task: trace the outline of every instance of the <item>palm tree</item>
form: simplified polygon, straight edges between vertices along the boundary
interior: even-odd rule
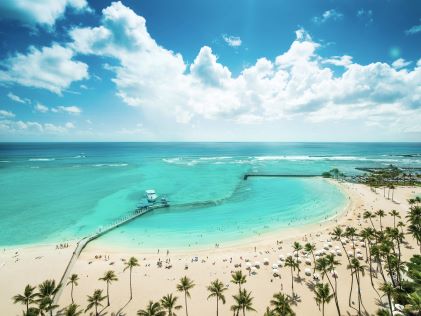
[[[61,286],[60,284],[56,286],[55,281],[56,280],[45,280],[45,281],[41,283],[38,287],[40,300],[39,301],[45,311],[49,311],[51,316],[52,316],[53,310],[54,309],[58,307],[58,305],[54,305],[53,303],[53,299],[59,290]]]
[[[298,259],[299,253],[299,251],[303,249],[303,247],[300,243],[295,241],[293,244],[293,247],[295,254],[296,259]]]
[[[394,199],[394,191],[396,187],[392,184],[389,186],[389,189],[393,190],[392,191],[392,202]]]
[[[25,288],[24,291],[24,295],[18,294],[13,297],[14,303],[15,304],[20,303],[26,306],[26,313],[30,312],[29,311],[29,306],[34,303],[36,302],[37,293],[34,293],[35,288],[28,284]]]
[[[28,311],[23,313],[23,316],[39,316],[40,314],[40,310],[38,308],[34,307],[30,307]]]
[[[110,270],[106,272],[102,278],[99,278],[99,280],[105,281],[107,286],[107,306],[110,306],[109,290],[109,286],[113,281],[117,281],[118,279],[113,270]]]
[[[401,218],[400,213],[398,212],[399,211],[393,210],[388,213],[392,216],[393,216],[393,227],[396,228],[396,218]]]
[[[408,295],[409,305],[405,308],[410,312],[411,312],[415,315],[421,316],[421,294],[416,292],[414,292]]]
[[[412,205],[414,206],[411,206],[409,211],[406,217],[408,220],[409,225],[408,226],[408,232],[413,236],[420,248],[420,253],[421,251],[421,206],[417,205]]]
[[[53,311],[53,310],[59,307],[60,306],[53,303],[53,298],[47,296],[40,299],[38,301],[39,312],[41,316],[45,316],[44,315],[49,312],[51,316]]]
[[[125,271],[128,269],[129,269],[129,273],[130,287],[130,300],[132,300],[132,269],[137,266],[139,266],[139,264],[137,258],[133,257],[132,257],[126,262],[125,263],[125,267],[123,271]]]
[[[253,302],[253,297],[251,297],[251,292],[247,292],[247,290],[246,289],[242,289],[238,294],[233,296],[235,303],[230,309],[237,313],[236,314],[237,316],[239,315],[239,311],[242,310],[243,316],[245,316],[245,311],[256,311],[254,310],[252,300]]]
[[[163,311],[161,306],[159,302],[157,302],[149,301],[149,302],[145,310],[141,310],[137,311],[137,315],[142,316],[165,316],[165,311]]]
[[[106,296],[102,296],[102,293],[103,291],[99,289],[96,289],[93,294],[92,296],[88,296],[88,304],[86,310],[85,308],[85,312],[93,308],[95,308],[95,316],[99,316],[98,309],[98,307],[103,306],[101,302],[106,298]]]
[[[224,305],[226,301],[223,292],[227,290],[227,289],[222,282],[217,279],[216,281],[211,282],[210,286],[207,287],[207,289],[210,293],[208,297],[208,299],[212,297],[216,297],[216,315],[218,316],[219,312],[219,301],[220,299]]]
[[[311,254],[313,258],[313,274],[315,273],[316,267],[316,261],[315,257],[314,252],[316,249],[316,248],[315,244],[307,243],[304,245],[304,249],[306,252]]]
[[[174,310],[178,310],[182,308],[182,306],[177,304],[178,297],[171,294],[167,294],[166,296],[162,297],[161,302],[161,306],[168,311],[168,316],[178,316],[172,311]]]
[[[316,302],[318,305],[320,311],[320,305],[322,305],[322,315],[324,316],[325,314],[325,303],[329,303],[333,296],[333,294],[330,294],[330,289],[328,284],[319,283],[318,285],[317,283],[314,289],[314,293],[316,294],[315,298]]]
[[[72,303],[64,309],[58,312],[57,316],[78,316],[82,315],[83,310],[78,310],[78,305]]]
[[[388,283],[384,283],[380,286],[379,290],[385,294],[386,295],[387,295],[389,306],[390,311],[390,315],[393,315],[393,309],[391,297],[395,292],[395,290],[392,284],[387,282]]]
[[[363,214],[363,218],[365,219],[369,219],[370,222],[373,228],[374,229],[375,229],[372,219],[373,218],[376,216],[369,211],[365,211]]]
[[[191,280],[186,276],[185,276],[180,279],[180,283],[178,284],[177,285],[177,290],[180,292],[184,292],[185,302],[186,316],[188,316],[187,298],[190,298],[190,294],[189,290],[191,290],[195,285],[192,280]]]
[[[335,271],[335,267],[340,264],[339,261],[335,260],[335,256],[332,254],[330,254],[325,257],[319,258],[316,262],[316,269],[321,272],[322,277],[322,281],[326,275],[327,278],[330,286],[332,290],[335,301],[336,308],[339,316],[341,315],[340,308],[337,295],[337,275],[332,273]],[[333,285],[329,275],[331,272],[335,282],[335,285]]]
[[[273,295],[273,299],[270,302],[271,306],[273,306],[273,309],[274,315],[281,316],[295,316],[295,314],[292,309],[290,305],[290,302],[287,296],[280,292]]]
[[[275,313],[276,312],[272,310],[268,307],[267,307],[263,316],[279,316],[279,314]]]
[[[386,216],[385,215],[385,212],[384,211],[380,209],[381,210],[376,211],[375,215],[376,214],[379,218],[380,228],[381,232],[383,230],[382,223],[382,217]]]
[[[291,274],[292,286],[292,296],[294,296],[294,284],[293,271],[295,271],[295,269],[299,268],[298,265],[298,263],[290,256],[286,258],[285,263],[285,267],[290,267]]]
[[[355,274],[357,283],[358,303],[358,311],[359,315],[361,315],[361,311],[362,299],[361,292],[360,273],[363,277],[364,275],[366,266],[360,264],[359,260],[355,258],[352,258],[351,261],[347,268],[351,270],[351,274]]]
[[[241,285],[246,283],[246,275],[243,274],[241,270],[238,270],[233,273],[232,272],[231,279],[232,277],[231,281],[232,283],[240,285],[239,286],[239,290],[241,290]]]
[[[78,283],[79,279],[77,274],[72,274],[70,277],[68,282],[67,285],[71,284],[71,298],[72,304],[74,303],[73,294],[73,292],[74,286],[78,286]]]

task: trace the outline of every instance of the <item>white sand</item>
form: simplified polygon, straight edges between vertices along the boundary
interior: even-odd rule
[[[149,300],[158,300],[167,293],[176,293],[176,285],[180,277],[186,275],[195,281],[196,285],[191,292],[192,297],[189,301],[189,315],[214,315],[216,306],[215,299],[207,300],[206,286],[217,277],[230,288],[226,292],[227,304],[220,306],[220,315],[231,315],[229,308],[233,302],[232,295],[236,294],[238,287],[230,282],[230,272],[236,270],[233,265],[242,263],[242,269],[246,274],[244,257],[253,261],[260,261],[262,265],[256,276],[249,276],[244,287],[252,292],[254,297],[254,306],[257,312],[249,314],[262,315],[274,292],[282,291],[287,294],[291,294],[291,278],[289,269],[280,268],[281,279],[272,277],[272,263],[277,262],[277,255],[292,252],[291,242],[298,241],[304,244],[305,236],[320,249],[329,237],[328,232],[334,226],[351,224],[358,228],[370,226],[365,220],[357,218],[366,210],[374,211],[382,208],[386,212],[396,208],[401,214],[403,220],[408,208],[407,199],[421,193],[421,188],[401,187],[395,190],[394,202],[383,197],[383,190],[373,193],[367,186],[356,184],[338,183],[351,200],[342,216],[323,223],[262,235],[230,245],[222,245],[217,249],[194,249],[171,251],[169,255],[150,250],[117,249],[94,242],[86,248],[71,272],[79,274],[79,286],[75,288],[74,295],[76,303],[86,307],[86,297],[98,288],[106,290],[105,283],[97,280],[108,270],[114,270],[120,280],[111,285],[110,291],[111,305],[106,311],[114,312],[127,304],[129,297],[129,271],[123,272],[124,266],[122,260],[134,256],[138,258],[141,266],[133,270],[133,282],[134,298],[124,309],[127,315],[136,315],[137,310],[145,307]],[[73,250],[73,242],[67,250],[56,250],[54,245],[8,249],[0,252],[0,305],[6,315],[21,315],[22,306],[12,304],[11,297],[15,294],[23,292],[24,286],[29,283],[35,285],[48,278],[59,279]],[[294,284],[295,292],[301,297],[301,302],[294,309],[298,315],[308,315],[312,312],[319,313],[314,299],[314,295],[308,287],[311,280],[304,275],[305,263],[301,263],[303,281]],[[342,264],[338,269],[339,279],[338,292],[342,314],[349,313],[354,316],[356,311],[348,307],[348,294],[350,286],[350,274],[346,267],[346,255],[339,258]],[[368,273],[362,280],[363,303],[369,313],[374,313],[377,308],[376,303],[377,296],[370,284]],[[418,250],[414,240],[407,235],[407,239],[414,249],[403,248],[403,258],[407,259]],[[70,304],[70,287],[65,287],[60,300],[60,305],[64,306]],[[172,269],[158,268],[156,263],[159,258],[164,261],[170,258]],[[337,315],[333,300],[326,308],[326,315]],[[384,226],[393,225],[392,217],[388,216],[382,220]],[[271,263],[267,266],[263,265],[263,258],[268,258]],[[180,304],[184,305],[183,296],[178,292]],[[198,256],[198,262],[190,262],[193,256]],[[15,251],[20,252],[16,263]],[[282,245],[277,245],[277,240],[283,240]],[[337,242],[333,242],[333,247],[341,245]],[[95,255],[102,255],[101,259],[95,259]],[[352,301],[356,301],[355,289]],[[379,225],[378,220],[374,219],[375,225]],[[360,247],[363,253],[365,258],[365,249]],[[177,314],[184,315],[184,309]],[[187,263],[189,270],[184,270]],[[104,259],[106,254],[109,260]]]

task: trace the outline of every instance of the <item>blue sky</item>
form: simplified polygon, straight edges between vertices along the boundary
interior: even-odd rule
[[[421,1],[277,1],[273,0],[213,1],[136,0],[116,2],[108,1],[76,0],[13,1],[5,0],[0,5],[0,141],[302,141],[421,141]]]

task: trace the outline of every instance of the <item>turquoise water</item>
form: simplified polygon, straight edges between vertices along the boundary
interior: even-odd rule
[[[101,238],[101,242],[146,247],[182,247],[231,241],[278,229],[317,222],[333,215],[345,205],[346,198],[336,187],[319,178],[250,178],[244,182],[243,175],[247,172],[271,172],[293,174],[318,174],[336,166],[348,174],[358,173],[355,167],[384,166],[392,163],[400,166],[421,167],[421,144],[349,144],[295,143],[76,143],[69,144],[53,143],[26,144],[22,143],[2,143],[0,147],[0,203],[0,245],[12,245],[34,243],[57,242],[84,236],[109,223],[133,210],[143,198],[144,190],[153,188],[170,200],[172,207],[155,211],[134,221]]]

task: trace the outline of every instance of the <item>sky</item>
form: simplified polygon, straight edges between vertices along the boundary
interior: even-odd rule
[[[332,0],[328,1],[234,0],[130,0],[114,1],[74,0],[1,0],[0,8],[0,141],[421,141],[421,1],[362,1]]]

